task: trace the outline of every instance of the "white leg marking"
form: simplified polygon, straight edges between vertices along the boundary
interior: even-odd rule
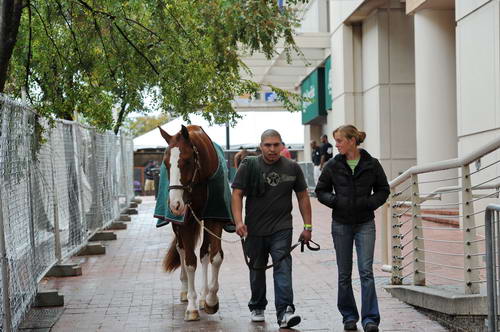
[[[209,259],[209,255],[208,253],[201,259],[202,267],[202,286],[200,294],[200,309],[203,309],[207,294],[208,294],[208,269]]]
[[[206,301],[207,305],[212,307],[216,305],[219,301],[217,295],[217,293],[219,289],[218,277],[221,265],[223,260],[221,255],[219,251],[214,257],[211,265],[212,267],[211,271],[212,273],[212,278],[209,287],[208,296],[207,294]]]
[[[188,305],[186,311],[197,311],[198,309],[197,302],[197,296],[195,288],[195,275],[196,267],[187,265],[186,268],[188,279]]]
[[[170,152],[170,186],[177,185],[182,185],[180,180],[181,178],[181,173],[180,169],[178,165],[180,156],[180,149],[177,147],[173,147]],[[183,212],[185,205],[183,199],[183,194],[184,190],[178,189],[170,189],[169,192],[170,209],[174,214],[179,215]]]
[[[181,262],[181,271],[180,275],[181,287],[181,299],[179,299],[183,302],[187,302],[188,282],[184,254],[184,250],[177,246],[177,250],[179,254]]]

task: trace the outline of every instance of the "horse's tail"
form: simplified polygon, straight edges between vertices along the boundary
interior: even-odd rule
[[[172,272],[176,270],[181,265],[180,256],[177,249],[177,237],[174,237],[169,249],[163,261],[163,267],[166,272]],[[192,224],[183,226],[184,227],[191,227],[192,233],[193,235],[192,242],[193,251],[200,237],[201,229],[200,224],[194,220],[191,219]],[[187,240],[186,238],[183,242]]]
[[[174,238],[166,255],[163,261],[163,266],[165,271],[168,272],[172,272],[176,270],[181,264],[180,257],[177,248],[177,240],[174,236]]]

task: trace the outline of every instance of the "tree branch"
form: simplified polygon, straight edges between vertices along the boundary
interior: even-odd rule
[[[89,73],[85,70],[85,66],[83,62],[82,55],[75,32],[74,31],[71,24],[68,20],[66,16],[62,7],[62,5],[59,0],[56,0],[59,11],[65,22],[72,37],[78,56],[79,62],[82,68],[82,70],[86,75],[89,79],[88,81],[91,86],[95,88],[95,87],[92,82],[95,78]],[[98,80],[96,80],[98,83],[99,84]]]
[[[138,54],[146,60],[156,74],[159,75],[159,73],[155,66],[154,65],[149,59],[149,58],[142,53],[138,48],[128,37],[115,21],[113,24],[117,29],[123,37],[134,49]]]
[[[41,21],[44,28],[46,34],[49,39],[55,48],[57,53],[58,54],[60,58],[59,60],[64,59],[68,64],[69,62],[69,60],[62,55],[57,45],[48,31],[47,25],[46,24],[41,14],[38,10],[36,6],[32,4],[32,8],[34,9]]]
[[[30,94],[29,90],[29,83],[30,71],[32,52],[32,17],[31,4],[31,0],[27,0],[28,16],[29,31],[28,48],[28,53],[26,61],[26,70],[25,87],[26,93],[31,103],[33,104],[33,101]]]
[[[116,71],[111,68],[111,65],[109,61],[109,57],[103,38],[101,29],[94,14],[93,13],[93,17],[94,27],[99,36],[100,41],[103,48],[106,60],[107,65],[111,75],[115,81],[116,82],[115,72]]]

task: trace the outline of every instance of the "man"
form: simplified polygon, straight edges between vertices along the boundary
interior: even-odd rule
[[[300,323],[301,317],[294,313],[292,281],[292,259],[289,251],[292,243],[292,190],[296,193],[300,210],[304,223],[304,229],[300,237],[307,243],[311,239],[311,206],[303,173],[297,163],[280,155],[283,148],[281,137],[277,131],[270,129],[263,132],[260,145],[263,155],[256,157],[247,157],[240,166],[233,182],[232,209],[237,234],[246,238],[245,249],[254,267],[266,266],[270,254],[275,265],[273,272],[276,310],[278,323],[281,328],[289,328]],[[264,312],[267,304],[266,293],[266,281],[265,270],[250,269],[251,298],[249,302],[249,308],[251,312],[251,321],[256,322],[265,321]],[[245,210],[246,214],[244,224],[242,218],[242,198],[247,195]]]
[[[292,159],[291,153],[290,152],[286,146],[284,142],[281,142],[283,147],[282,152],[281,150],[280,155],[289,159]]]
[[[333,157],[333,146],[328,142],[328,138],[327,135],[322,135],[321,140],[322,144],[320,148],[321,152],[320,169],[321,170],[322,170],[327,161]]]
[[[241,162],[244,158],[250,154],[247,149],[243,148],[241,150],[234,155],[234,168],[238,169],[239,166]]]
[[[311,159],[314,166],[314,183],[317,184],[320,174],[321,153],[321,151],[317,144],[315,140],[310,141],[311,153]]]
[[[145,181],[144,192],[145,195],[152,195],[155,189],[154,182],[154,174],[153,169],[156,168],[156,164],[153,160],[149,160],[149,161],[144,170]]]

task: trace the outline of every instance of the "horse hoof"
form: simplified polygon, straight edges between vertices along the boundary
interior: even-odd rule
[[[200,300],[199,303],[199,308],[200,310],[204,310],[206,306],[206,301],[204,300]]]
[[[208,314],[214,314],[218,312],[219,308],[219,303],[217,303],[213,306],[209,306],[207,303],[205,307],[205,312]]]
[[[183,302],[188,302],[187,292],[181,291],[180,296],[180,301]]]
[[[200,319],[199,311],[198,310],[194,310],[190,311],[189,310],[185,312],[185,316],[184,320],[187,321],[196,321]]]

